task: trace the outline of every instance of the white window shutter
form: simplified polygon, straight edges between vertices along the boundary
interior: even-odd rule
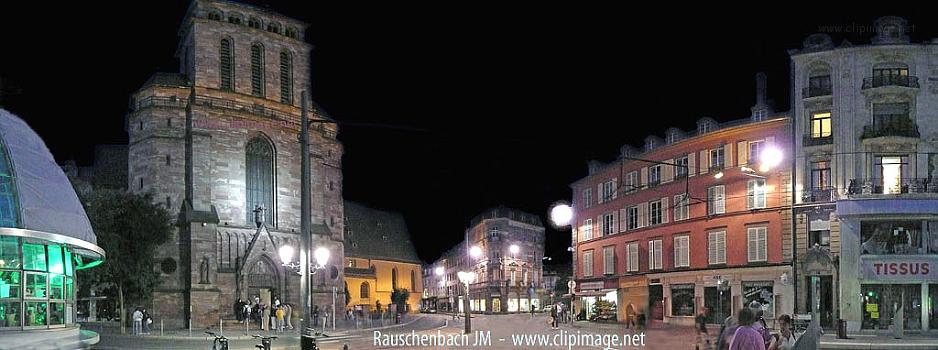
[[[700,174],[704,174],[708,173],[709,169],[709,150],[702,150],[704,151],[700,151],[700,166],[699,168]]]
[[[618,232],[618,227],[617,212],[615,211],[611,212],[610,215],[612,215],[612,228],[610,232],[614,233],[617,232]]]
[[[674,167],[675,166],[667,165],[663,165],[662,168],[662,177],[661,182],[663,183],[667,183],[673,181]],[[669,159],[663,162],[667,163],[671,164],[675,161],[673,159]]]
[[[665,197],[661,198],[661,211],[662,223],[668,223],[669,221],[669,214],[670,212],[668,202],[668,197]]]
[[[687,156],[688,158],[688,162],[687,176],[695,176],[698,170],[696,162],[696,153],[694,152],[689,152]]]
[[[627,210],[626,208],[622,208],[618,210],[619,214],[619,219],[618,217],[619,227],[618,232],[623,232],[626,230],[627,226],[626,219],[627,221]]]
[[[603,193],[603,185],[601,182],[597,187],[597,195],[598,199],[597,202],[601,204],[602,203],[604,202]]]
[[[747,165],[749,156],[748,154],[749,150],[748,143],[747,141],[738,141],[737,144],[737,161],[739,166]]]
[[[646,217],[647,215],[648,203],[646,202],[642,203],[640,203],[638,207],[638,218],[637,227],[642,227],[646,226]]]
[[[617,178],[613,178],[612,181],[612,199],[616,199],[618,190],[617,187]]]
[[[640,171],[640,188],[644,188],[647,186],[648,182],[648,168],[646,167],[642,167]]]
[[[728,143],[723,146],[724,150],[724,168],[730,168],[734,166],[735,158],[733,152],[733,145],[732,143]]]
[[[600,213],[597,217],[596,223],[594,223],[594,230],[593,237],[602,237],[604,231],[603,227],[604,223],[603,221],[603,217]]]

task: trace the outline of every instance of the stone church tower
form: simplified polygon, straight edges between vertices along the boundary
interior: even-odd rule
[[[342,167],[343,147],[336,138],[337,125],[312,102],[310,135],[312,212],[301,213],[299,121],[303,94],[310,89],[309,58],[312,46],[304,41],[306,24],[268,10],[226,1],[196,0],[192,2],[179,29],[180,40],[176,52],[180,65],[179,73],[156,73],[132,97],[126,124],[129,140],[128,188],[134,192],[148,192],[178,216],[178,229],[171,242],[161,248],[153,265],[163,281],[153,295],[151,308],[154,319],[173,326],[185,327],[190,319],[194,328],[219,324],[219,318],[234,319],[233,303],[239,298],[258,298],[268,303],[274,296],[300,310],[300,279],[298,274],[282,265],[276,249],[283,245],[300,246],[300,215],[311,215],[313,247],[327,247],[331,252],[330,263],[311,278],[312,305],[332,310],[334,286],[337,308],[344,308]],[[260,220],[269,231],[263,229],[254,246],[250,245]],[[258,205],[266,210],[255,216]]]

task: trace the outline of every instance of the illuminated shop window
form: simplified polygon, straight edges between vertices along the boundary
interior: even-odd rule
[[[45,248],[45,246],[40,244],[24,243],[22,247],[23,248],[24,264],[24,269],[28,270],[47,271]]]

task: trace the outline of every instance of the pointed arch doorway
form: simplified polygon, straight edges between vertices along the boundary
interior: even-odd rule
[[[262,256],[251,263],[247,276],[247,287],[248,297],[250,301],[258,300],[269,308],[273,297],[278,296],[282,302],[284,298],[280,293],[282,284],[280,278],[279,271],[267,256]]]

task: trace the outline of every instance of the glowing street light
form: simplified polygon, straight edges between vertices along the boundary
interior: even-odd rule
[[[320,268],[325,266],[330,258],[330,254],[329,250],[324,247],[318,247],[314,252],[314,257],[317,264],[316,268]]]
[[[295,250],[292,246],[285,245],[278,248],[278,254],[281,260],[282,266],[288,267],[292,269],[297,273],[300,274],[300,266],[301,262],[297,261],[293,261]],[[316,261],[315,266],[310,266],[309,271],[310,274],[314,274],[319,270],[324,269],[330,257],[330,253],[328,249],[324,247],[319,247],[314,252],[314,257]]]
[[[510,253],[513,255],[519,254],[518,253],[520,249],[518,245],[514,244],[512,244],[509,248]]]
[[[442,266],[439,266],[435,268],[434,272],[437,276],[441,276],[444,274],[445,270]]]
[[[282,262],[284,263],[288,263],[292,262],[292,259],[294,254],[294,250],[293,246],[285,245],[279,248],[279,255]]]
[[[781,151],[777,148],[773,147],[767,147],[760,155],[760,171],[765,172],[779,165],[783,159],[783,155]]]
[[[472,246],[470,249],[469,253],[471,257],[476,258],[480,257],[482,255],[482,251],[480,247],[476,246]]]
[[[569,225],[573,217],[573,210],[569,205],[560,203],[553,206],[550,211],[550,218],[552,222],[555,226],[561,227]]]
[[[719,172],[717,172],[714,176],[715,179],[721,179],[724,175],[725,174],[721,171]]]

